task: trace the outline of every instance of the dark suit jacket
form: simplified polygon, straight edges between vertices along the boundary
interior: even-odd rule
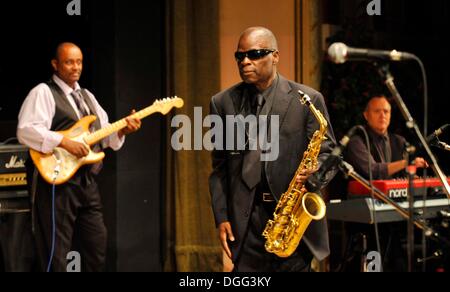
[[[272,162],[268,162],[264,165],[269,185],[273,195],[278,199],[287,189],[299,165],[305,151],[313,134],[319,127],[317,121],[308,107],[300,104],[298,90],[301,90],[310,96],[317,109],[329,120],[323,97],[320,93],[306,86],[287,80],[281,76],[272,103],[267,105],[263,112],[268,112],[272,115],[278,115],[280,128],[279,141],[279,158]],[[233,261],[235,261],[239,253],[248,224],[252,208],[255,193],[255,189],[250,190],[242,179],[242,165],[244,157],[248,152],[228,151],[212,151],[213,171],[210,177],[210,188],[213,210],[217,226],[228,220],[231,224],[236,241],[230,245],[233,255]],[[240,114],[247,85],[241,83],[212,97],[211,104],[211,115],[219,115],[224,122],[226,117]],[[311,223],[303,239],[315,257],[320,260],[329,255],[329,246],[326,219]],[[328,138],[322,145],[318,161],[323,162],[328,156],[335,144],[335,138],[330,124],[329,123]],[[328,183],[335,174],[335,170],[328,173]]]

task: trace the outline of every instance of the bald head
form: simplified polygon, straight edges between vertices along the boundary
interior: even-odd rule
[[[51,63],[56,75],[61,79],[68,85],[74,89],[81,75],[83,64],[83,56],[80,48],[76,45],[72,43],[62,43],[56,48],[55,56]]]
[[[278,50],[278,45],[277,40],[273,32],[268,29],[264,27],[251,27],[249,28],[248,28],[242,33],[240,37],[240,41],[244,39],[250,38],[256,42],[265,44],[266,47],[272,49]]]
[[[79,50],[81,53],[81,49],[75,44],[70,42],[65,42],[58,45],[55,51],[54,59],[59,60],[60,60],[62,54],[67,51],[72,49]]]

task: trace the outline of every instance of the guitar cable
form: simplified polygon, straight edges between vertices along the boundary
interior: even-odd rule
[[[51,250],[48,263],[47,269],[47,273],[51,272],[51,268],[54,256],[55,251],[56,239],[56,212],[55,208],[56,186],[56,179],[58,178],[60,171],[60,167],[61,161],[57,159],[57,164],[54,170],[53,176],[52,193],[52,239]]]

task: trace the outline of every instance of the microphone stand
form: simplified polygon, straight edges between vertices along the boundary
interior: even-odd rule
[[[394,79],[389,69],[389,65],[384,65],[379,69],[379,73],[381,77],[385,79],[385,83],[390,91],[396,102],[403,116],[406,121],[407,128],[413,130],[417,136],[421,145],[425,150],[428,156],[430,162],[430,166],[441,181],[444,187],[444,190],[450,200],[450,186],[445,175],[439,165],[436,158],[432,152],[429,145],[409,111],[394,83]]]
[[[406,171],[408,179],[408,189],[407,193],[409,206],[409,218],[407,226],[407,242],[408,272],[413,272],[414,250],[414,203],[415,197],[414,182],[414,178],[416,174],[417,169],[413,162],[411,158],[415,151],[415,147],[407,146],[404,153],[405,159],[409,165],[406,167]]]
[[[400,206],[399,204],[388,197],[379,189],[371,185],[371,183],[355,171],[352,165],[344,161],[341,161],[338,166],[339,168],[345,175],[353,178],[370,191],[373,189],[373,195],[379,200],[386,204],[390,205],[404,218],[411,221],[415,226],[424,231],[426,236],[432,239],[444,244],[448,248],[450,248],[450,243],[447,239],[440,236],[439,233],[434,230],[425,223],[425,220],[417,220],[411,217],[409,212]]]

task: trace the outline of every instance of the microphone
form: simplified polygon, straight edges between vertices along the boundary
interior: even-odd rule
[[[360,126],[355,126],[350,129],[347,133],[340,141],[338,145],[334,148],[329,156],[323,163],[320,167],[318,171],[311,175],[306,181],[305,185],[308,191],[313,192],[319,191],[321,189],[325,182],[323,181],[329,171],[335,166],[342,161],[342,154],[344,150],[347,146],[351,138],[355,132]]]
[[[431,143],[435,141],[449,126],[450,128],[450,124],[446,124],[435,131],[430,135],[426,138],[427,143]]]
[[[449,151],[450,151],[450,145],[449,145],[446,143],[439,141],[436,146],[444,150]]]
[[[342,64],[348,61],[357,60],[378,59],[394,61],[399,61],[416,59],[417,57],[410,53],[404,52],[400,52],[395,50],[391,51],[369,49],[363,48],[355,48],[349,47],[343,43],[333,43],[328,50],[328,54],[333,62],[337,64]]]

